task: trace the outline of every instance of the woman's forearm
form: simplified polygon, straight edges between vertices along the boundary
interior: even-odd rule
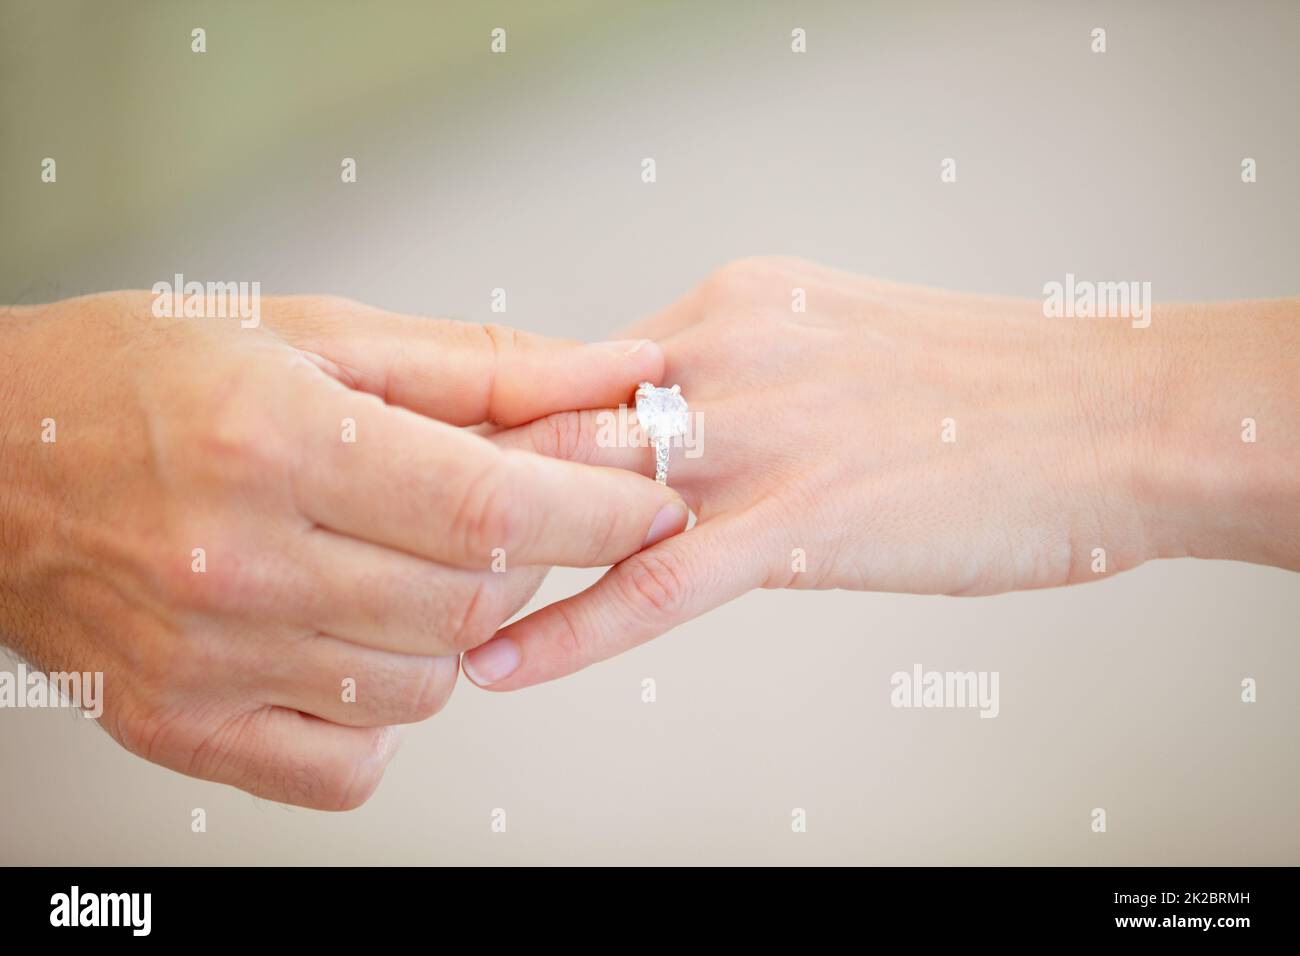
[[[1300,570],[1300,352],[1300,299],[1167,306],[1155,312],[1150,346],[1165,392],[1148,410],[1151,446],[1140,491],[1154,558],[1188,556],[1242,560]],[[1140,333],[1133,334],[1132,349],[1148,349]]]

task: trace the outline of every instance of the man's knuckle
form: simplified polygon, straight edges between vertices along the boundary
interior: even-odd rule
[[[193,537],[188,539],[178,539],[160,548],[151,563],[152,588],[170,610],[182,609],[189,610],[207,609],[213,600],[213,581],[204,580],[204,572],[198,569],[206,564],[206,548],[198,549],[201,554],[195,554],[196,549],[193,545],[204,538]],[[197,564],[202,556],[204,565]]]
[[[172,759],[151,758],[189,775],[232,784],[251,793],[266,794],[270,789],[270,780],[282,766],[266,749],[266,724],[271,712],[267,706],[230,713],[223,717],[214,713],[196,715],[192,722],[194,730],[186,739],[176,741],[178,751],[171,755]]]
[[[220,612],[265,609],[276,600],[277,590],[275,583],[281,577],[272,571],[273,560],[252,552],[228,531],[196,528],[174,538],[152,559],[155,587],[169,608],[183,611]]]
[[[490,586],[486,580],[480,580],[475,582],[461,599],[459,613],[449,619],[456,621],[445,639],[454,653],[462,653],[478,646],[490,638],[495,629],[491,616]]]
[[[214,399],[213,405],[204,411],[198,422],[194,442],[197,462],[201,463],[209,475],[232,482],[242,482],[269,471],[274,472],[283,468],[288,458],[288,450],[273,426],[264,408],[243,389],[237,388]]]
[[[538,439],[537,448],[543,454],[567,460],[584,462],[589,458],[588,445],[588,429],[582,412],[564,412],[551,415],[534,422],[534,435]]]
[[[519,501],[510,491],[501,475],[502,469],[493,469],[476,481],[460,510],[457,520],[459,526],[454,535],[462,544],[465,553],[471,560],[487,566],[494,549],[501,548],[508,554],[517,546],[522,527]]]
[[[367,730],[366,746],[364,752],[351,761],[340,762],[322,777],[322,788],[315,805],[322,809],[334,811],[346,811],[358,808],[368,801],[377,789],[386,769],[386,759],[392,728],[381,727]]]
[[[147,702],[137,693],[132,696],[130,702],[116,710],[111,728],[112,734],[127,751],[150,762],[164,763],[163,755],[170,749],[169,742],[175,732],[176,713],[151,702]]]
[[[384,655],[380,661],[368,661],[350,671],[358,676],[357,687],[362,690],[353,706],[362,708],[360,718],[354,725],[366,727],[419,722],[437,714],[446,703],[454,687],[456,669],[453,658],[392,656]]]
[[[406,723],[423,721],[439,713],[450,698],[458,673],[453,658],[428,658],[419,665],[416,672],[415,687],[409,697],[409,711],[405,718],[396,722]]]
[[[242,782],[235,784],[252,794],[263,798],[321,810],[349,809],[339,805],[351,781],[351,775],[324,768],[298,754],[285,754],[279,755],[261,754],[248,767]]]

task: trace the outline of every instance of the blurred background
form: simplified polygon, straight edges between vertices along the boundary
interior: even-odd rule
[[[1150,279],[1156,300],[1296,296],[1300,206],[1300,7],[1293,3],[464,2],[0,2],[0,303],[33,303],[172,278],[261,281],[263,294],[319,291],[389,307],[596,340],[670,302],[719,265],[750,253],[789,253],[892,279],[1033,298],[1062,276]],[[0,710],[0,863],[485,863],[1300,864],[1300,575],[1245,564],[1162,562],[1086,587],[974,599],[843,593],[757,592],[632,653],[555,684],[494,696],[463,683],[442,715],[412,729],[374,799],[340,816],[278,806],[144,763],[65,711]],[[889,675],[919,662],[927,669],[1000,671],[1001,714],[891,708]],[[586,585],[595,572],[554,572],[536,600],[547,603]],[[508,314],[489,311],[495,287],[508,289]],[[940,183],[940,162],[956,158],[958,182]],[[1107,809],[1107,833],[1090,832],[1092,808]],[[1258,703],[1240,702],[1245,677],[1259,682]],[[1242,158],[1257,160],[1258,182],[1241,183]],[[209,831],[191,833],[191,810],[205,808]],[[490,53],[491,30],[506,29],[506,53]],[[43,158],[57,160],[57,183],[41,182]],[[357,182],[340,182],[343,158],[356,159]],[[640,181],[644,157],[656,159],[657,183]],[[807,833],[791,832],[792,809],[807,811]],[[642,679],[656,680],[657,702],[641,702]],[[1106,53],[1091,52],[1093,28],[1106,29]],[[791,52],[793,29],[806,30],[807,53]],[[494,809],[507,810],[507,833],[490,830]],[[206,53],[191,53],[193,29],[206,30]]]

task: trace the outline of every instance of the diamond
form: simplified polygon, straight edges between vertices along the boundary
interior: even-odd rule
[[[636,392],[636,411],[638,422],[651,440],[671,439],[686,434],[689,423],[688,406],[678,387],[668,388],[655,387],[645,382]]]

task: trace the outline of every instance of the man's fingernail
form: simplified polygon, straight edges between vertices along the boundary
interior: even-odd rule
[[[501,637],[490,641],[466,653],[462,659],[465,673],[476,685],[484,687],[504,679],[514,672],[520,663],[521,655],[517,643],[508,637]]]
[[[647,339],[639,339],[637,340],[626,340],[608,341],[596,343],[597,346],[617,352],[621,355],[630,357],[635,354],[650,341]]]
[[[681,530],[685,525],[687,518],[687,510],[681,502],[673,502],[662,507],[653,520],[644,543],[643,547],[648,547]]]

